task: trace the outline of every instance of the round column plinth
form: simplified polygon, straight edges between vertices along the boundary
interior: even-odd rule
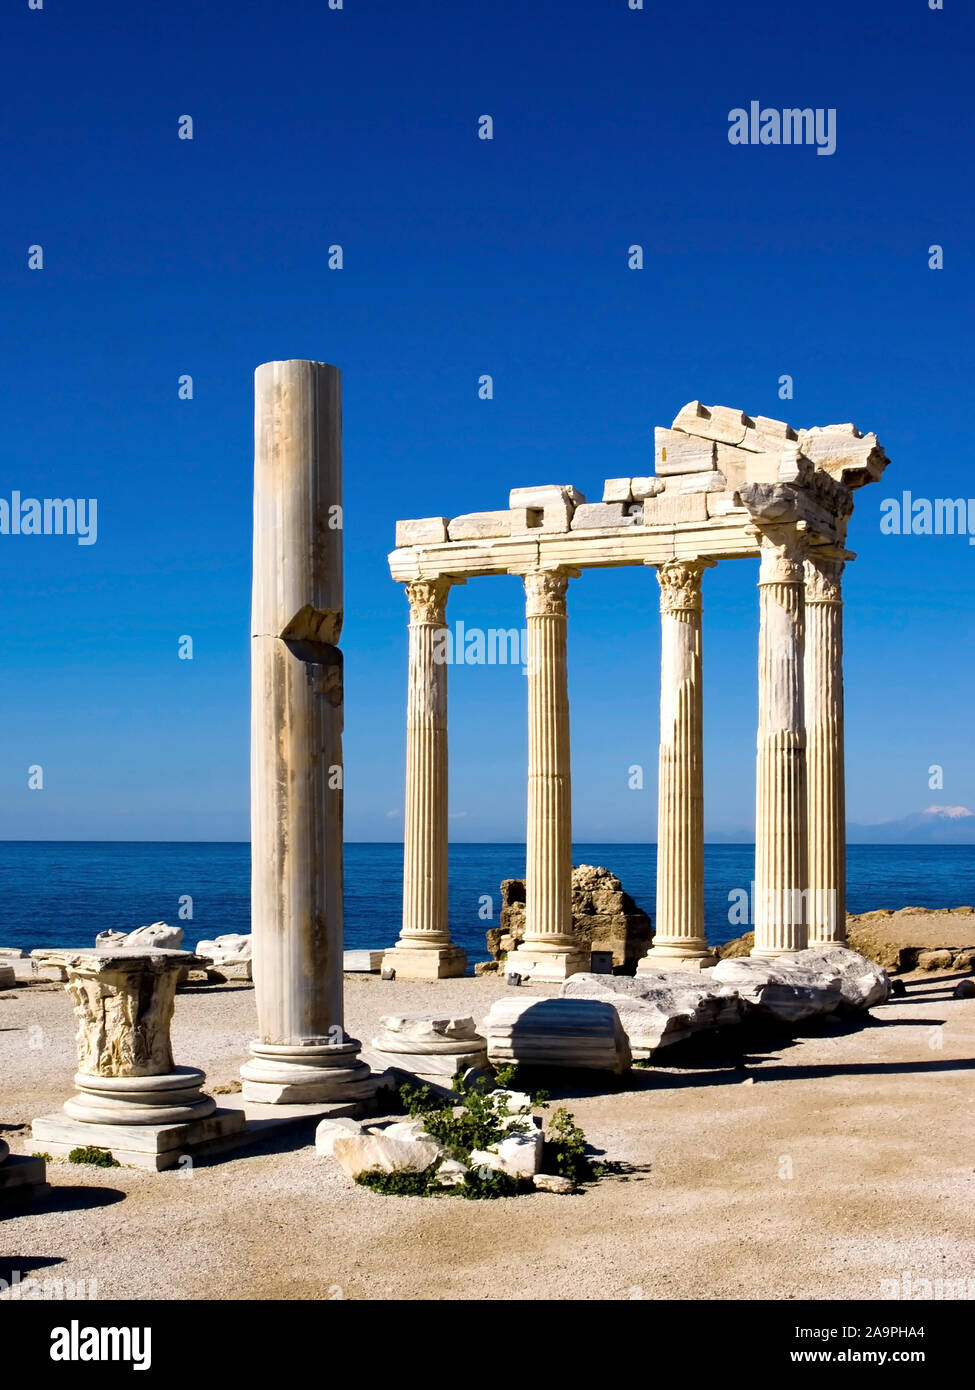
[[[200,1088],[205,1080],[205,1073],[195,1068],[184,1067],[159,1075],[128,1077],[101,1076],[77,1072],[73,1080],[78,1093],[64,1103],[63,1110],[70,1118],[88,1123],[130,1125],[166,1125],[200,1120],[212,1114],[217,1108],[214,1098],[201,1094]]]
[[[370,1099],[375,1092],[376,1080],[367,1064],[359,1060],[360,1042],[348,1039],[340,1044],[321,1043],[307,1044],[272,1044],[254,1041],[250,1045],[251,1059],[241,1067],[243,1099],[270,1104],[314,1104],[324,1102],[344,1102]]]

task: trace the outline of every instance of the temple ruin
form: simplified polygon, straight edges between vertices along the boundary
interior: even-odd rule
[[[658,570],[662,639],[655,940],[638,970],[711,965],[703,917],[702,576],[722,560],[759,559],[758,716],[754,900],[755,956],[772,957],[845,939],[845,825],[841,577],[853,554],[844,546],[856,488],[879,479],[888,461],[876,437],[848,424],[797,430],[783,422],[694,401],[682,408],[671,428],[656,428],[654,476],[610,479],[596,504],[565,484],[513,489],[507,509],[398,522],[391,577],[404,584],[410,611],[402,935],[384,962],[405,978],[435,978],[464,973],[465,955],[450,939],[447,911],[447,732],[446,605],[452,587],[485,575],[518,575],[524,580],[528,632],[528,786],[525,935],[508,963],[522,977],[558,981],[589,966],[571,933],[571,796],[566,603],[569,582],[591,568],[645,565]]]

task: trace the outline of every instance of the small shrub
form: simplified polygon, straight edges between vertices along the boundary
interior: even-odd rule
[[[72,1149],[68,1155],[68,1161],[77,1164],[84,1164],[106,1168],[122,1167],[109,1150],[93,1146],[83,1146]]]
[[[451,1190],[454,1194],[467,1199],[495,1199],[521,1195],[534,1189],[530,1179],[514,1177],[502,1172],[484,1168],[468,1172],[465,1176],[464,1182]]]
[[[53,1162],[53,1157],[50,1153],[44,1152],[33,1152],[31,1156],[34,1158],[43,1160],[46,1162]]]
[[[601,1174],[602,1168],[593,1164],[586,1154],[587,1144],[586,1136],[579,1126],[575,1124],[574,1117],[562,1106],[553,1113],[544,1149],[543,1166],[546,1171],[552,1171],[577,1183],[591,1181]]]
[[[356,1183],[374,1191],[387,1195],[412,1196],[432,1196],[442,1191],[433,1180],[434,1169],[430,1168],[422,1172],[407,1170],[397,1170],[390,1174],[378,1169],[372,1169],[361,1173],[355,1178]]]

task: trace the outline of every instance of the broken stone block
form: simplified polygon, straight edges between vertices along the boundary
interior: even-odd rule
[[[768,958],[750,956],[723,959],[709,972],[712,979],[732,987],[738,995],[758,1011],[790,1024],[818,1015],[829,1014],[839,1007],[842,1001],[839,976],[835,972],[799,966],[791,955]]]
[[[713,441],[695,438],[674,430],[656,427],[654,433],[654,458],[655,470],[658,476],[664,476],[714,470],[715,465],[715,445]]]
[[[853,424],[842,424],[799,431],[798,444],[803,455],[849,488],[853,489],[880,479],[887,465],[888,459],[875,434],[861,435]]]
[[[673,423],[673,428],[694,435],[729,444],[737,445],[742,443],[749,428],[755,423],[742,412],[734,408],[719,406],[706,407],[699,402],[692,402],[682,408]]]
[[[347,1176],[354,1179],[364,1172],[375,1170],[388,1174],[400,1171],[424,1172],[437,1162],[442,1152],[439,1145],[434,1142],[390,1139],[374,1134],[336,1136],[333,1145],[333,1155]]]
[[[315,1137],[315,1147],[317,1152],[332,1157],[334,1145],[337,1138],[361,1134],[362,1128],[361,1123],[350,1117],[324,1118],[316,1128]]]
[[[606,503],[620,502],[627,503],[632,500],[631,483],[631,478],[605,479],[602,501]]]
[[[416,545],[445,543],[448,538],[449,519],[444,517],[431,517],[411,520],[397,521],[395,529],[395,548],[403,548]]]
[[[655,497],[665,490],[666,484],[664,479],[653,476],[631,478],[631,490],[634,501],[642,501],[649,497]]]
[[[630,1048],[615,1007],[608,1002],[586,999],[529,997],[495,1000],[484,1024],[490,1060],[496,1065],[515,1063],[519,1065],[604,1070],[620,1075],[631,1065]]]
[[[503,537],[511,534],[511,513],[507,510],[497,510],[462,515],[451,520],[448,527],[448,538],[452,541]]]
[[[636,519],[627,512],[624,502],[604,503],[583,504],[577,507],[573,515],[571,525],[573,530],[632,525]]]
[[[683,1041],[697,1031],[740,1023],[746,1009],[733,987],[713,982],[710,971],[683,971],[675,969],[655,971],[635,978],[578,974],[563,984],[563,996],[606,1000],[612,1002],[618,1013],[634,1058],[646,1060],[659,1050]]]
[[[538,1190],[558,1195],[571,1195],[577,1188],[572,1180],[562,1176],[539,1172],[533,1176],[533,1185]]]
[[[527,1132],[513,1134],[493,1146],[502,1164],[502,1170],[513,1177],[532,1177],[538,1170],[542,1157],[544,1138],[542,1130],[534,1128]]]

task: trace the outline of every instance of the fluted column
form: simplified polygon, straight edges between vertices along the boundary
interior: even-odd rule
[[[713,953],[707,949],[704,918],[703,709],[701,634],[702,624],[701,578],[704,570],[716,562],[698,559],[674,560],[659,565],[661,628],[661,678],[658,801],[656,922],[652,948],[638,965],[638,974],[661,968],[699,968],[713,963]]]
[[[252,629],[251,782],[253,964],[259,1036],[251,1045],[252,1059],[241,1068],[244,1098],[269,1103],[352,1103],[370,1096],[375,1086],[368,1067],[358,1059],[359,1043],[346,1037],[343,1026],[342,732],[343,718],[342,659],[338,644],[342,624],[341,391],[339,370],[323,363],[294,360],[265,363],[255,372],[255,459]]]
[[[452,580],[442,577],[408,582],[405,588],[410,607],[402,930],[396,946],[384,955],[383,966],[395,970],[397,978],[433,979],[464,975],[466,968],[466,951],[451,944],[448,919],[448,814],[447,687],[447,628],[445,610]]]
[[[508,958],[507,970],[538,979],[558,980],[589,966],[589,951],[581,950],[572,931],[572,860],[570,743],[566,632],[566,592],[569,579],[579,572],[555,568],[524,575],[528,637],[528,789],[526,842],[526,911],[524,940]]]
[[[808,886],[807,863],[806,748],[804,701],[804,535],[796,524],[763,528],[761,536],[758,735],[754,904],[755,956],[774,956],[806,947],[805,892]]]
[[[809,945],[828,943],[840,944],[846,941],[845,879],[846,875],[846,851],[841,579],[845,561],[813,550],[805,561],[806,640],[805,647],[805,698],[807,749],[809,886],[807,915]]]

